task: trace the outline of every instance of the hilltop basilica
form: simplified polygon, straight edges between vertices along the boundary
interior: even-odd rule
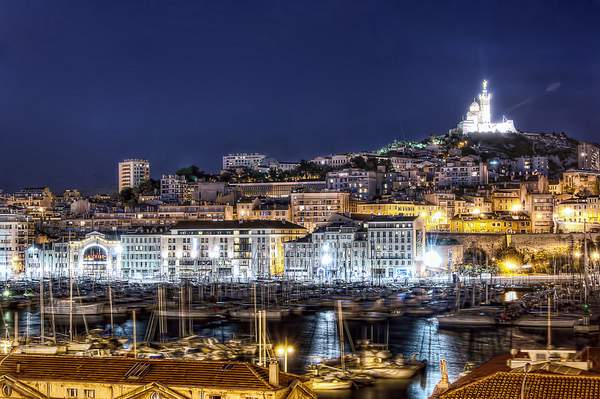
[[[461,131],[466,134],[471,133],[489,132],[494,133],[517,133],[513,120],[509,120],[504,117],[501,122],[491,122],[491,94],[487,89],[488,82],[485,79],[482,83],[482,91],[479,95],[471,104],[465,118],[458,124],[456,129]]]

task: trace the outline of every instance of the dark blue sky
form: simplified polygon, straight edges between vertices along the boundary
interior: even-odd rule
[[[484,77],[490,80],[497,119],[505,112],[520,129],[531,131],[564,131],[577,138],[598,140],[600,129],[600,1],[320,1],[191,1],[95,0],[49,1],[7,0],[0,2],[0,187],[10,191],[25,185],[49,185],[56,190],[71,187],[108,190],[116,186],[116,161],[126,157],[145,157],[151,161],[154,176],[194,163],[207,170],[218,170],[222,153],[237,151],[261,151],[284,160],[297,160],[325,153],[376,148],[396,138],[417,138],[445,132],[461,118]]]

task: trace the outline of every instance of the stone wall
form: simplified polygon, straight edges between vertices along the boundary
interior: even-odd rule
[[[437,238],[451,238],[456,240],[462,244],[466,257],[474,248],[479,252],[484,252],[486,257],[491,258],[500,249],[508,245],[513,247],[518,251],[525,255],[537,254],[541,252],[551,253],[558,256],[572,254],[578,250],[583,252],[583,233],[541,234],[513,234],[509,235],[497,234],[477,234],[455,233],[434,233]],[[588,248],[592,249],[595,245],[600,247],[600,233],[588,233]],[[470,262],[470,259],[465,259],[465,262]]]

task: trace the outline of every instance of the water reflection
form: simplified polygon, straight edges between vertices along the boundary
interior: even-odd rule
[[[349,320],[346,335],[353,340],[368,339],[380,343],[387,343],[394,354],[402,353],[406,356],[417,354],[418,358],[428,360],[426,371],[409,381],[379,381],[374,385],[360,390],[320,393],[319,398],[349,398],[372,399],[386,397],[419,399],[427,398],[440,378],[439,363],[441,359],[447,359],[450,379],[455,380],[467,362],[481,363],[496,354],[509,352],[511,348],[545,344],[545,330],[525,330],[514,328],[499,328],[463,330],[439,330],[435,319],[411,318],[401,317],[386,322],[370,323]],[[271,341],[276,344],[286,341],[296,349],[288,360],[290,372],[304,373],[306,365],[324,358],[339,357],[339,339],[335,312],[331,310],[302,316],[291,317],[280,321],[269,321],[268,325]],[[196,334],[215,337],[223,341],[233,338],[248,337],[255,331],[251,322],[222,321],[216,322],[197,322],[192,325]],[[40,316],[36,310],[24,309],[18,312],[18,329],[21,336],[39,336],[40,326]],[[554,330],[553,341],[558,346],[574,346],[581,348],[588,344],[597,345],[597,337],[593,342],[583,337],[577,337],[569,330]],[[77,315],[74,319],[74,328],[80,333],[93,328],[110,329],[110,317],[86,318]],[[45,322],[46,335],[51,336],[53,332],[68,335],[69,322],[68,317]],[[131,337],[133,326],[132,320],[126,317],[114,318],[116,335]],[[150,314],[141,312],[136,319],[137,338],[139,343],[144,340]],[[15,317],[13,313],[5,312],[3,317],[4,329],[9,335],[13,334]],[[175,336],[178,331],[178,320],[168,320],[167,327],[170,335]],[[347,340],[346,349],[351,347]]]

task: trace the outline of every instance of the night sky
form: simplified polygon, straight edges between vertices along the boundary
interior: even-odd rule
[[[259,150],[282,160],[308,159],[320,154],[375,149],[397,138],[421,138],[431,133],[444,133],[458,122],[486,77],[490,82],[495,118],[507,114],[520,130],[540,132],[564,131],[578,139],[600,140],[600,1],[326,1],[216,1],[2,0],[0,4],[0,187],[10,192],[23,186],[48,185],[55,191],[74,186],[85,190],[116,190],[116,162],[127,157],[142,157],[151,160],[153,178],[193,163],[208,171],[218,171],[222,153]]]

